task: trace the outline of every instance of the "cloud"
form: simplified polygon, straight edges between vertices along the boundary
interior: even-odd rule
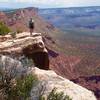
[[[25,5],[24,4],[30,5],[29,4],[33,6],[42,7],[64,7],[79,6],[89,6],[87,5],[92,6],[100,6],[100,0],[0,0],[0,2],[7,2],[11,4],[14,3],[15,5],[15,2],[17,6],[18,2],[21,6],[21,4]]]
[[[29,2],[33,2],[33,0],[15,0],[12,2],[20,2],[18,3],[22,2],[20,3]]]
[[[14,0],[14,2],[25,3],[28,2],[28,3],[35,3],[35,4],[49,4],[49,3],[56,3],[59,2],[59,0],[50,0],[48,1],[48,0]],[[60,0],[61,1],[61,0]],[[62,1],[63,1],[63,0]]]
[[[9,2],[9,0],[0,0],[0,2]]]
[[[30,3],[44,5],[61,5],[59,6],[64,5],[65,6],[73,4],[74,0],[16,0],[13,2],[26,3]],[[75,0],[78,1],[79,3],[79,0]]]
[[[2,0],[5,1],[9,1],[23,3],[28,3],[39,4],[43,4],[47,5],[45,4],[50,5],[65,5],[63,6],[72,5],[78,5],[79,4],[84,5],[88,5],[88,4],[92,5],[96,3],[97,5],[99,3],[100,5],[100,0],[87,0],[89,1],[85,0]]]

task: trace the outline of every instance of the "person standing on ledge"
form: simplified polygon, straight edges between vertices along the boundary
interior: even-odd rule
[[[34,31],[34,20],[31,18],[30,17],[29,23],[30,35],[31,37],[32,35],[32,34]]]

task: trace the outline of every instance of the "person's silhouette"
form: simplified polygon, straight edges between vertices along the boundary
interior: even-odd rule
[[[29,24],[30,34],[31,36],[34,31],[34,20],[31,18],[30,17]]]

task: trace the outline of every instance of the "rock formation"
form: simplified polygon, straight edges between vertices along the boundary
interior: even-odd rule
[[[46,98],[50,92],[51,92],[53,88],[57,88],[57,92],[61,92],[60,91],[64,92],[64,94],[66,94],[73,100],[96,100],[96,99],[93,93],[90,91],[72,82],[67,79],[63,78],[55,73],[54,71],[48,70],[50,71],[41,70],[35,67],[30,67],[32,68],[26,67],[25,67],[21,64],[22,63],[9,57],[4,56],[0,55],[0,71],[5,70],[6,67],[6,73],[8,70],[9,74],[16,75],[13,77],[17,77],[18,74],[20,76],[24,74],[29,74],[36,75],[39,81],[39,82],[36,86],[31,89],[30,96],[31,100],[40,100],[38,99],[40,95],[39,93],[42,92],[42,95]],[[14,71],[15,74],[11,73]],[[13,71],[10,71],[11,70]]]
[[[99,55],[96,55],[95,54],[97,54],[97,52],[96,52],[90,53],[90,55],[93,54],[95,55],[96,56],[91,57],[87,55],[84,58],[83,53],[81,56],[80,50],[77,50],[77,46],[81,46],[80,48],[83,50],[83,48],[87,51],[85,48],[85,47],[88,48],[88,45],[84,47],[83,46],[75,44],[72,44],[77,42],[73,42],[73,40],[74,39],[69,36],[66,37],[67,42],[65,42],[65,38],[61,38],[61,37],[63,33],[58,29],[48,22],[45,21],[38,13],[38,9],[36,8],[26,8],[24,9],[19,9],[6,12],[0,12],[0,21],[3,21],[12,31],[16,31],[19,33],[23,31],[29,31],[28,27],[27,27],[30,16],[34,18],[35,22],[35,31],[40,33],[44,36],[45,42],[46,47],[47,47],[50,59],[50,69],[54,70],[56,73],[81,85],[82,86],[94,92],[97,97],[100,98],[100,83],[97,78],[88,80],[87,79],[95,75],[96,72],[99,76],[95,76],[95,77],[99,77],[99,80],[100,80],[100,70],[99,72],[100,59]],[[23,57],[23,53],[22,52],[20,53],[20,46],[18,46],[19,48],[15,47],[10,49],[6,48],[5,50],[1,50],[0,48],[0,53],[2,54],[9,55],[14,58],[17,58],[17,56],[21,56],[21,58]],[[4,41],[8,41],[8,43],[6,42],[7,44],[11,43],[11,44],[17,40],[15,38],[15,40],[10,36],[12,35],[8,35],[4,36],[0,36],[0,44],[5,43]],[[22,38],[24,39],[28,37],[29,40],[30,38],[29,33],[25,32],[22,33],[17,35],[16,37],[21,39]],[[99,39],[97,36],[97,42],[95,41],[96,44],[98,43],[98,46],[93,43],[93,47],[90,48],[92,48],[97,47],[98,49],[94,49],[97,50],[99,52],[100,50],[98,50],[99,48]],[[41,56],[38,53],[40,61],[42,62],[35,61],[41,64],[43,62],[42,59],[44,59],[45,57]],[[46,52],[42,53],[43,55],[46,55],[46,58],[47,60],[48,58],[48,56]],[[26,51],[28,50],[24,50],[28,56],[28,57],[32,58],[30,53],[29,56]],[[47,63],[45,68],[48,69],[47,64],[48,66],[48,60],[46,62]],[[34,55],[32,55],[32,57],[38,58],[34,56],[38,55],[36,54]],[[76,54],[76,50],[80,55],[79,56]],[[4,46],[6,44],[4,44],[0,46]],[[73,51],[75,50],[75,54],[72,53],[74,53]],[[43,69],[45,67],[43,66],[42,66]],[[25,44],[27,44],[26,42],[25,40]],[[90,41],[91,41],[92,37],[91,40],[89,37]],[[38,66],[37,63],[36,66]],[[87,39],[88,41],[88,36]],[[92,38],[94,38],[96,39],[95,37]],[[39,67],[41,68],[41,66]],[[9,52],[10,51],[12,52]],[[84,77],[86,78],[83,78]]]
[[[42,39],[41,33],[34,33],[33,36],[31,36],[30,38],[29,33],[23,33],[19,34],[16,34],[16,38],[12,38],[12,37],[10,34],[8,39],[7,36],[3,37],[5,36],[1,36],[0,41],[2,41],[4,42],[0,42],[0,54],[4,54],[13,56],[17,57],[15,56],[23,56],[23,55],[27,57],[32,58],[35,64],[35,66],[36,66],[42,69],[49,69],[49,63],[48,52],[46,48]],[[2,40],[4,40],[4,39],[5,37],[5,41]]]
[[[37,68],[34,68],[30,71],[32,71],[32,73],[36,75],[40,81],[40,85],[39,83],[35,88],[32,89],[31,94],[32,99],[35,98],[37,98],[39,96],[38,92],[39,94],[39,90],[41,90],[41,86],[42,87],[44,91],[43,90],[44,94],[42,95],[46,96],[50,93],[53,88],[57,88],[57,91],[60,92],[62,91],[66,94],[71,98],[73,99],[71,100],[96,100],[96,99],[92,92],[76,84],[75,84],[67,79],[63,78],[55,73],[54,71],[49,71],[41,70]]]

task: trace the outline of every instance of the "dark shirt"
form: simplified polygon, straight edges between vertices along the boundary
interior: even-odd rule
[[[34,29],[34,21],[30,20],[32,21],[29,21],[29,28]]]

